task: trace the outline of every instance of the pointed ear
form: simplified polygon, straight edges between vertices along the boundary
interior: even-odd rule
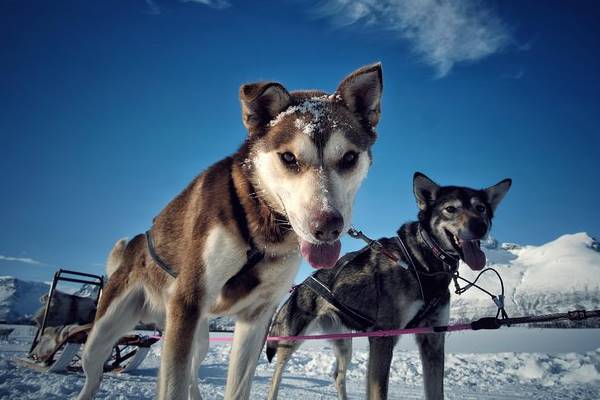
[[[510,188],[512,183],[512,179],[504,179],[498,183],[484,190],[487,196],[490,205],[494,211],[505,196]]]
[[[291,99],[289,92],[280,84],[275,82],[258,82],[260,83],[243,84],[240,89],[240,98],[243,122],[245,127],[250,130],[267,124],[281,112],[290,105]]]
[[[413,179],[413,189],[414,193],[419,209],[423,210],[427,208],[427,205],[435,200],[440,186],[433,181],[425,175],[419,172],[415,172]]]
[[[352,73],[341,82],[336,92],[340,95],[349,109],[363,121],[372,127],[375,127],[379,121],[381,109],[380,105],[383,87],[381,63],[377,63],[371,65],[365,66]]]

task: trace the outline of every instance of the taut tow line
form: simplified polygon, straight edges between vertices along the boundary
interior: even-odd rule
[[[267,336],[266,341],[291,341],[322,340],[326,339],[330,340],[347,339],[362,337],[385,337],[417,334],[451,332],[469,330],[490,330],[497,329],[503,326],[510,326],[522,324],[550,322],[561,320],[580,321],[592,318],[600,318],[600,310],[596,310],[575,310],[562,313],[558,313],[506,318],[501,319],[494,317],[485,317],[467,323],[430,327],[420,327],[405,329],[382,330],[366,332],[357,332],[311,335],[287,336]],[[210,342],[229,342],[233,340],[233,337],[216,337],[210,338]]]

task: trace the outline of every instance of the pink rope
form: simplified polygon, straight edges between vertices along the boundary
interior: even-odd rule
[[[289,341],[312,340],[330,340],[347,339],[361,337],[384,337],[429,333],[435,333],[437,328],[429,327],[417,327],[419,328],[401,329],[383,330],[367,332],[336,333],[332,334],[309,335],[289,336],[269,336],[265,339],[268,341]],[[445,332],[450,332],[466,330],[471,330],[472,328],[470,323],[466,323],[464,324],[456,324],[443,327]],[[229,342],[233,340],[232,336],[227,337],[217,337],[209,338],[210,342]]]

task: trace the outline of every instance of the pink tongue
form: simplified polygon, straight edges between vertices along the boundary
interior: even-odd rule
[[[302,256],[308,261],[313,268],[320,269],[328,269],[334,267],[337,260],[338,260],[341,248],[341,244],[339,240],[337,240],[332,244],[314,244],[301,240],[301,246],[300,248]]]
[[[471,269],[476,270],[480,270],[484,268],[486,263],[486,257],[482,250],[480,249],[478,241],[472,240],[474,241],[461,241],[461,248],[463,255],[463,260],[468,264]]]

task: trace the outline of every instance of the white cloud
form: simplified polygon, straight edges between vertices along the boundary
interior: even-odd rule
[[[21,263],[32,264],[40,265],[45,264],[41,262],[30,258],[18,257],[0,255],[0,261],[21,262]]]
[[[159,5],[157,4],[155,0],[145,0],[145,2],[148,8],[148,13],[152,15],[159,15],[161,12]]]
[[[185,3],[193,3],[202,5],[210,7],[216,9],[222,9],[230,7],[231,3],[227,0],[179,0],[180,2]],[[154,15],[161,15],[161,7],[157,0],[145,0],[147,8],[149,14]]]
[[[340,26],[344,26],[361,23],[396,33],[403,39],[409,41],[414,51],[428,64],[435,68],[438,78],[448,74],[455,64],[480,60],[503,49],[511,40],[508,29],[498,16],[482,2],[477,0],[326,0],[316,5],[316,12],[319,16],[331,18],[334,23]]]
[[[204,5],[212,8],[221,9],[229,7],[232,4],[227,0],[181,0],[182,2],[187,3],[195,3]]]

